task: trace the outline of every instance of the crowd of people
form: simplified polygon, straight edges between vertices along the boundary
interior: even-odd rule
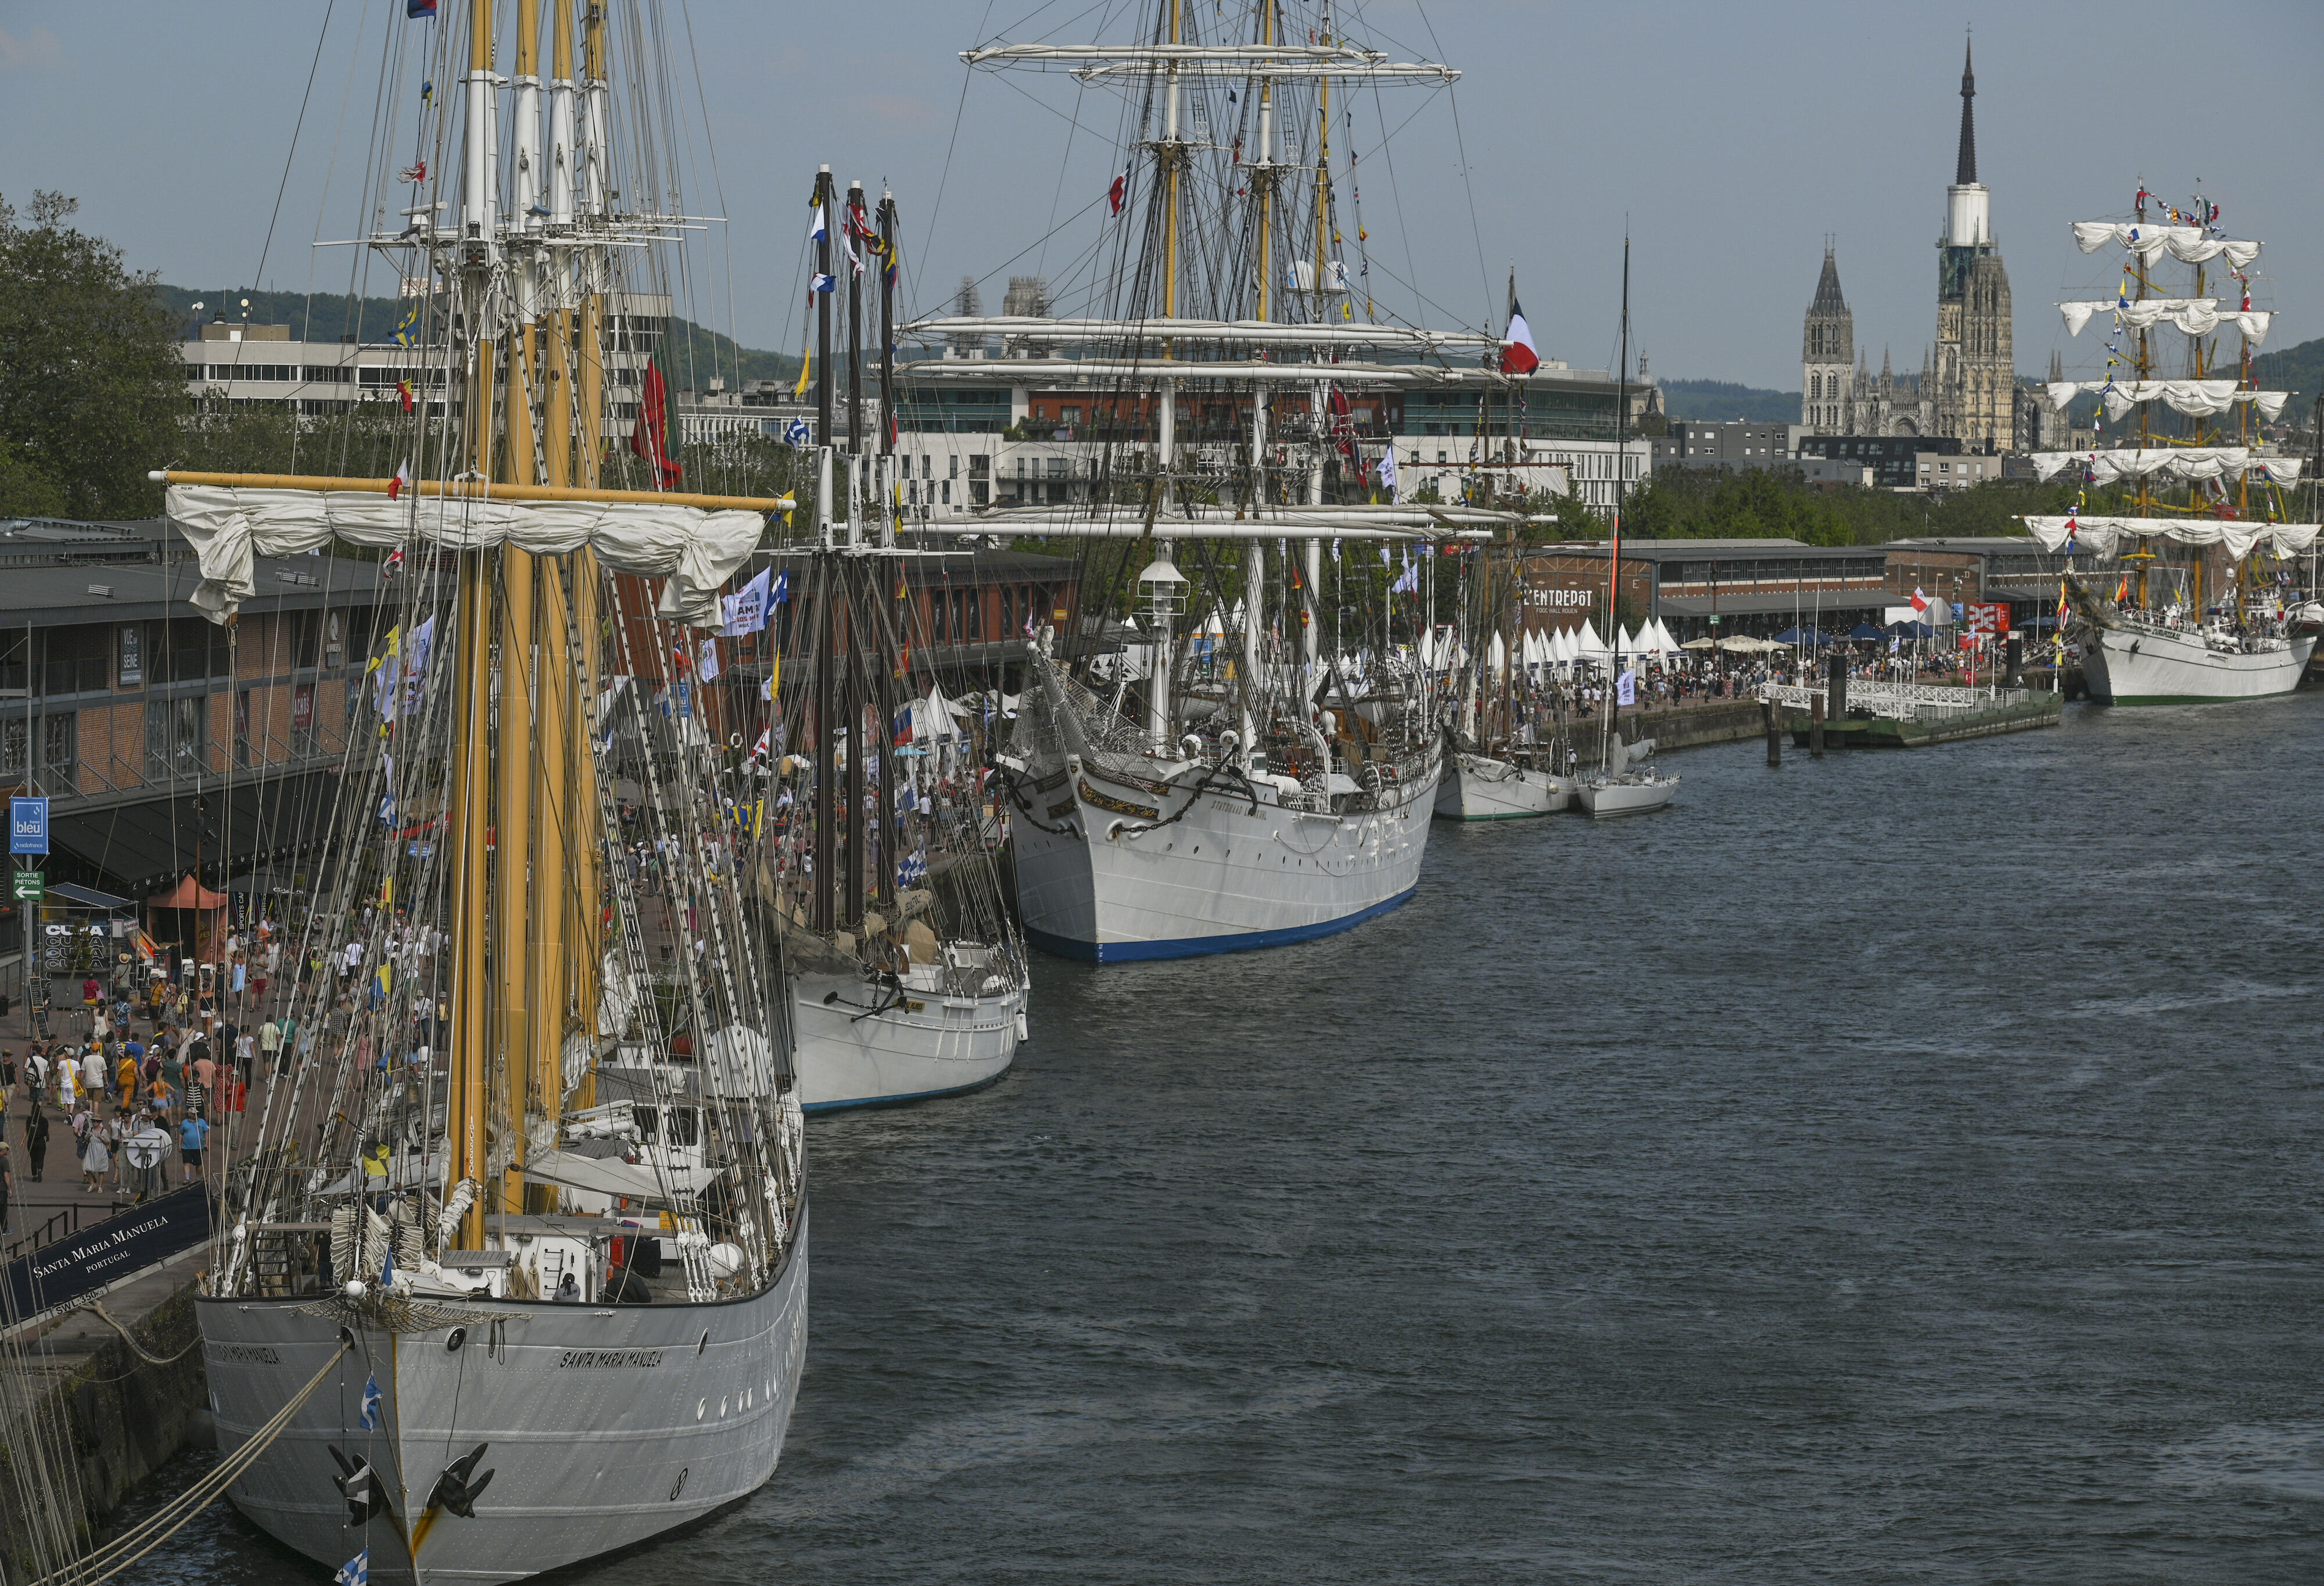
[[[175,976],[124,957],[109,976],[34,978],[25,1045],[0,1044],[0,1233],[14,1232],[8,1201],[32,1183],[48,1182],[53,1158],[70,1155],[59,1178],[78,1171],[81,1192],[134,1200],[205,1177],[217,1133],[244,1110],[249,1086],[278,1072],[300,1034],[290,1015],[271,1013],[285,953],[281,927],[269,916],[229,936],[222,961]]]

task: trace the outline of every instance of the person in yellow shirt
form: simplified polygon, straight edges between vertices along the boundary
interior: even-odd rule
[[[138,1063],[124,1052],[115,1066],[115,1082],[120,1099],[120,1106],[124,1112],[134,1108],[140,1083],[140,1074]]]
[[[365,1147],[361,1159],[366,1193],[373,1198],[374,1205],[383,1205],[390,1187],[391,1155],[389,1143],[384,1136],[374,1136]]]

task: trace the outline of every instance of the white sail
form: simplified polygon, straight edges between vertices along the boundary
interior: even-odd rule
[[[2112,312],[2128,328],[2144,330],[2159,324],[2169,324],[2190,335],[2209,335],[2223,325],[2231,325],[2255,346],[2265,339],[2272,322],[2272,311],[2222,310],[2212,298],[2151,298],[2141,301],[2119,299],[2073,301],[2058,303],[2070,334],[2077,336],[2093,317]]]
[[[2071,223],[2077,244],[2085,255],[2110,243],[2118,243],[2150,265],[2164,251],[2183,263],[2200,264],[2223,255],[2237,269],[2246,268],[2260,255],[2260,242],[2211,237],[2200,227],[2147,225],[2100,221]]]
[[[2087,467],[2094,484],[2105,485],[2124,478],[2151,478],[2198,481],[2246,475],[2280,486],[2296,482],[2301,470],[2301,459],[2255,456],[2246,447],[2188,447],[2113,450],[2087,452],[2038,452],[2031,455],[2039,478],[2045,479],[2070,467]]]
[[[2143,517],[2069,517],[2028,515],[2024,520],[2031,533],[2048,550],[2055,552],[2071,539],[2082,553],[2109,557],[2123,539],[2162,538],[2186,544],[2223,546],[2238,560],[2262,545],[2280,555],[2303,554],[2316,544],[2319,524]]]
[[[722,625],[717,593],[757,546],[767,521],[761,514],[643,503],[516,502],[426,496],[402,502],[380,494],[171,485],[166,510],[195,548],[203,580],[192,600],[215,623],[225,624],[255,591],[255,557],[286,557],[324,548],[335,541],[379,550],[404,546],[410,536],[459,550],[489,550],[506,545],[538,555],[560,555],[587,549],[609,570],[669,580],[661,613],[705,628]]]
[[[2103,381],[2066,381],[2047,383],[2044,393],[2052,408],[2061,411],[2083,393],[2103,394],[2108,417],[2119,418],[2135,404],[2159,400],[2178,413],[2202,417],[2215,416],[2236,403],[2251,403],[2268,422],[2276,419],[2291,396],[2290,392],[2240,390],[2236,380]]]

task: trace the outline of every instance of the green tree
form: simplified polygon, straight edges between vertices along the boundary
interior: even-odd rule
[[[155,300],[153,276],[129,273],[116,246],[69,227],[78,201],[55,191],[38,190],[25,223],[0,199],[0,506],[87,518],[142,516],[159,511],[161,492],[145,474],[171,461],[180,449],[178,418],[184,407],[182,372],[171,323]]]

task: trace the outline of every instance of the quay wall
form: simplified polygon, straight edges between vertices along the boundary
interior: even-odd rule
[[[1743,700],[1637,713],[1622,717],[1625,737],[1632,741],[1649,737],[1655,740],[1656,753],[1759,738],[1764,731],[1762,713],[1757,700]]]
[[[39,1345],[27,1340],[22,1348],[43,1421],[53,1427],[60,1417],[70,1441],[82,1512],[72,1520],[86,1542],[97,1540],[131,1491],[188,1446],[207,1417],[207,1374],[194,1312],[192,1282],[180,1282],[160,1303],[133,1321],[113,1303],[106,1307],[127,1327],[146,1353],[168,1363],[156,1365],[138,1357],[111,1329],[103,1330],[111,1340],[88,1350],[69,1371],[60,1370],[41,1383],[42,1359]],[[0,1573],[24,1578],[34,1572],[31,1557],[18,1555],[32,1535],[14,1471],[0,1471]],[[0,1464],[11,1464],[26,1454],[12,1434],[0,1449]],[[73,1322],[103,1323],[75,1316]]]

